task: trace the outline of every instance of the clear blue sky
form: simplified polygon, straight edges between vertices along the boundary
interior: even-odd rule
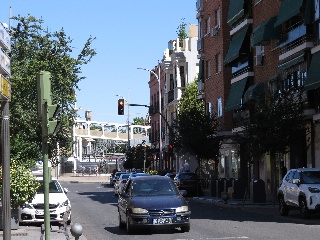
[[[75,53],[79,52],[90,35],[97,38],[93,43],[92,47],[96,50],[97,54],[88,65],[83,67],[82,75],[87,78],[78,84],[81,90],[77,93],[77,107],[92,111],[92,121],[98,121],[124,123],[128,120],[126,116],[117,116],[117,94],[121,95],[134,104],[149,105],[149,89],[148,84],[149,72],[136,69],[139,67],[152,69],[162,57],[164,51],[167,47],[168,41],[177,38],[177,28],[183,17],[186,24],[197,24],[196,13],[196,0],[124,0],[120,1],[110,0],[93,0],[89,1],[79,0],[0,0],[0,22],[9,23],[10,5],[14,16],[27,16],[28,13],[37,18],[42,18],[45,26],[52,32],[64,28],[67,35],[74,39],[72,46],[75,47]],[[130,107],[130,122],[135,117],[145,117],[148,108],[142,107]],[[84,111],[80,110],[78,114],[84,120]],[[127,107],[124,112],[127,114]]]

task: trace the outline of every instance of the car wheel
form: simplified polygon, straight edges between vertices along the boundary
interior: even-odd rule
[[[119,214],[118,218],[119,220],[119,227],[120,229],[124,229],[125,227],[125,225],[122,220],[120,213]]]
[[[279,209],[280,215],[285,216],[287,216],[289,212],[289,208],[286,204],[282,195],[279,199]]]
[[[190,225],[186,226],[181,226],[181,231],[184,232],[189,232],[190,230]]]
[[[305,198],[301,198],[299,204],[300,202],[300,215],[304,218],[308,218],[310,216],[310,212],[307,206],[307,203]]]
[[[132,234],[133,233],[133,229],[130,223],[129,217],[127,215],[126,222],[126,230],[128,234]]]

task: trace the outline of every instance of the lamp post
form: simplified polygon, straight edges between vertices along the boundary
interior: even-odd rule
[[[159,100],[159,131],[160,135],[159,144],[159,169],[162,169],[162,136],[161,115],[161,92],[160,75],[160,69],[159,60],[158,63],[158,74],[157,74],[152,70],[150,70],[146,68],[136,68],[138,69],[148,71],[155,76],[158,82]]]
[[[127,148],[128,152],[130,148],[130,134],[129,129],[130,131],[129,126],[129,122],[130,118],[129,111],[129,107],[130,105],[128,100],[122,96],[117,94],[116,96],[121,97],[119,98],[123,98],[126,103],[128,107],[127,118],[127,124],[128,140]]]
[[[78,144],[78,141],[75,140],[77,140],[75,134],[76,136],[76,121],[75,124],[73,126],[73,150],[74,166],[74,175],[76,175],[77,168],[78,154],[76,150],[77,150],[76,144]],[[76,111],[80,110],[84,110],[84,109],[80,107],[81,108],[77,108],[76,105],[76,101],[75,103],[74,110]],[[76,119],[77,121],[77,116]]]

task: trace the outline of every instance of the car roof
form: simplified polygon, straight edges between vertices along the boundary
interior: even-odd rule
[[[291,170],[295,170],[303,172],[308,171],[320,171],[320,168],[298,168],[294,169],[289,169]]]
[[[150,175],[148,176],[140,176],[135,178],[131,178],[133,179],[131,180],[135,182],[140,181],[138,182],[142,181],[146,181],[161,180],[171,180],[171,179],[165,176],[155,175]]]

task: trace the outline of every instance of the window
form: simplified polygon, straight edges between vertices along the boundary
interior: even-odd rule
[[[210,69],[211,61],[209,60],[207,61],[206,62],[206,79],[209,79],[211,76],[211,67]]]
[[[173,74],[170,74],[170,91],[174,89],[174,85]]]
[[[212,116],[212,103],[211,102],[207,102],[207,115]]]
[[[185,79],[185,75],[184,66],[180,66],[179,71],[180,69],[180,77],[181,83],[181,87],[185,87],[186,84]]]
[[[217,115],[218,117],[222,117],[223,112],[222,111],[222,98],[221,97],[217,99]]]
[[[209,35],[210,33],[210,18],[209,16],[206,22],[206,35]]]
[[[319,3],[320,5],[320,0],[314,0],[315,7],[314,5],[315,14],[314,19],[317,20],[320,18],[320,10]]]
[[[215,26],[218,28],[220,28],[220,8],[218,8],[215,12]]]
[[[217,53],[215,57],[216,65],[216,73],[220,73],[222,70],[222,60],[221,55],[219,52],[218,55]]]

